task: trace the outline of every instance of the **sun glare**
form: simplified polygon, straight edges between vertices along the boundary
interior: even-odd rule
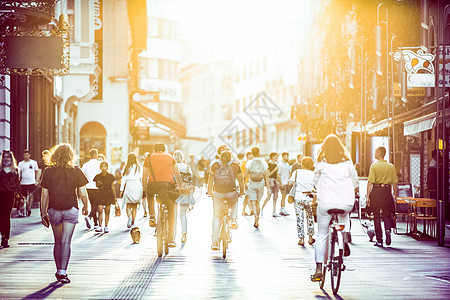
[[[266,51],[284,47],[285,41],[294,38],[289,30],[289,25],[294,22],[301,22],[307,26],[310,16],[306,8],[309,2],[288,0],[279,1],[259,0],[232,0],[228,1],[210,0],[193,0],[189,1],[179,1],[177,5],[181,6],[179,18],[182,32],[190,39],[200,42],[206,42],[211,48],[220,47],[222,51],[227,50],[239,56],[247,56],[262,48]]]

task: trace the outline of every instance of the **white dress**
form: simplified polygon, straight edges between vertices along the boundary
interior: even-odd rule
[[[122,177],[120,191],[124,191],[123,198],[124,204],[137,204],[141,202],[143,192],[142,181],[142,167],[138,165],[135,167],[131,167],[130,172]]]

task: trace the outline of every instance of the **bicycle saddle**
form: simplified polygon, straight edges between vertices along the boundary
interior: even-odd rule
[[[336,214],[344,214],[345,212],[344,210],[340,209],[331,209],[326,212],[331,215]]]

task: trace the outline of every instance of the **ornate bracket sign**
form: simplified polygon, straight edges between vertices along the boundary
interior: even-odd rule
[[[11,75],[38,75],[61,76],[69,74],[70,56],[69,33],[68,26],[62,26],[62,29],[56,27],[48,31],[28,30],[25,28],[10,27],[0,35],[0,74]]]
[[[420,48],[416,53],[411,50],[403,50],[397,51],[393,54],[393,58],[397,61],[403,60],[404,65],[407,72],[407,87],[434,87],[435,83],[435,78],[434,74],[435,70],[433,62],[435,59],[435,54],[427,53]]]

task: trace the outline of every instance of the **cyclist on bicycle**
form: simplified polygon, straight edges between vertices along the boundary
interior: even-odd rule
[[[157,195],[156,201],[167,205],[169,226],[169,247],[177,247],[174,238],[176,217],[175,219],[176,211],[175,199],[176,200],[179,194],[173,193],[174,189],[174,177],[179,187],[184,187],[176,162],[173,156],[165,152],[165,146],[163,143],[157,142],[154,147],[155,152],[148,156],[147,157],[144,163],[143,177],[142,182],[144,190],[147,190],[147,197],[153,197]]]
[[[320,281],[322,278],[322,266],[325,259],[327,243],[328,229],[331,218],[327,211],[331,209],[340,209],[345,212],[338,216],[339,222],[346,224],[344,231],[350,231],[347,227],[349,215],[353,207],[355,199],[355,191],[358,187],[358,179],[356,171],[350,158],[342,143],[335,134],[328,135],[319,151],[315,169],[314,180],[317,191],[318,200],[317,215],[318,230],[315,251],[316,270],[315,274],[311,276],[311,281]],[[344,256],[350,255],[350,249],[347,243],[347,235],[344,233]]]
[[[223,209],[223,200],[228,200],[231,211],[231,229],[237,229],[238,225],[236,220],[237,216],[237,201],[239,195],[244,195],[244,187],[242,173],[239,164],[232,162],[232,155],[230,151],[226,150],[221,153],[220,161],[214,163],[211,168],[211,171],[208,182],[208,194],[212,196],[213,198],[214,217],[212,227],[212,243],[211,250],[219,250],[219,237],[221,213]],[[240,192],[236,192],[236,179],[238,180]]]

